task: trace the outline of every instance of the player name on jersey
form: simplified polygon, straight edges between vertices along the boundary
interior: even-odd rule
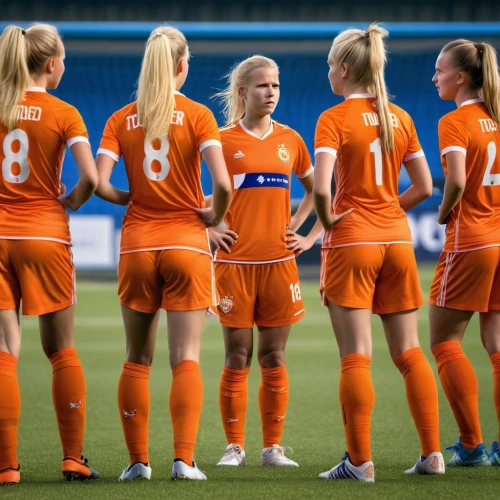
[[[42,108],[37,106],[28,106],[20,105],[18,115],[18,120],[23,120],[40,121],[42,114]]]
[[[133,114],[126,117],[127,123],[127,130],[132,130],[137,128],[141,126],[138,121],[137,114]],[[174,110],[171,122],[174,125],[178,125],[182,126],[185,114],[183,111],[178,110]]]

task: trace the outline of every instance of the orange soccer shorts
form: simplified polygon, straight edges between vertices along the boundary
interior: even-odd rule
[[[121,255],[118,270],[118,292],[121,304],[132,309],[146,313],[154,313],[160,308],[167,310],[180,311],[187,311],[215,307],[218,302],[214,280],[212,259],[210,255],[190,250],[178,249],[167,249],[154,251],[140,251]]]
[[[22,315],[38,316],[64,309],[76,303],[75,274],[71,249],[68,245],[62,243],[44,240],[14,240],[2,239],[0,243],[0,309],[11,309],[18,310],[22,299]]]
[[[254,324],[265,327],[277,327],[290,325],[297,322],[305,313],[304,307],[301,296],[298,271],[295,259],[285,261],[263,264],[215,263],[215,272],[217,287],[220,297],[220,303],[218,309],[221,323],[227,327],[238,328],[252,328]]]
[[[386,314],[418,308],[424,304],[413,246],[409,244],[372,244],[368,245],[356,245],[322,250],[321,269],[321,281],[320,288],[323,304],[327,306],[329,302],[345,307],[353,308],[372,309],[374,314]]]
[[[500,246],[464,252],[442,252],[439,259],[431,287],[429,303],[438,306],[461,310],[483,312],[494,310],[500,310]]]

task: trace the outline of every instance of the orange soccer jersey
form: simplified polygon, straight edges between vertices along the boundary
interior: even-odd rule
[[[335,175],[336,193],[333,203],[334,213],[338,214],[354,207],[351,214],[326,232],[323,239],[323,248],[332,248],[344,246],[367,244],[411,243],[412,239],[406,216],[399,203],[398,190],[398,182],[402,163],[424,155],[411,117],[404,110],[393,104],[389,104],[390,113],[395,139],[394,147],[390,153],[384,153],[381,147],[378,116],[374,108],[375,96],[368,94],[351,95],[342,103],[326,111],[320,116],[317,126],[315,138],[315,154],[328,153],[336,157]]]
[[[483,101],[479,99],[474,99],[465,102],[457,109],[444,116],[439,123],[439,139],[443,168],[447,175],[446,153],[457,151],[463,153],[466,158],[466,185],[462,198],[452,211],[450,220],[447,225],[445,251],[454,252],[467,251],[500,245],[500,131],[488,113]]]
[[[121,239],[121,254],[134,252],[167,249],[188,249],[210,254],[206,226],[192,207],[204,207],[204,198],[201,185],[201,153],[206,147],[214,145],[221,146],[217,124],[211,111],[206,107],[189,99],[179,92],[175,92],[175,108],[168,137],[151,141],[145,138],[143,129],[138,122],[136,102],[132,103],[113,114],[106,124],[98,153],[107,155],[117,161],[123,155],[130,188],[130,201],[124,220]]]
[[[2,167],[0,178],[0,239],[34,239],[47,240],[70,244],[70,237],[67,214],[61,202],[57,199],[60,194],[60,178],[66,148],[79,141],[88,142],[88,134],[84,123],[78,111],[72,106],[49,94],[44,89],[37,87],[29,87],[19,109],[18,127],[9,133],[0,128],[0,160]]]
[[[233,186],[231,205],[225,218],[228,227],[240,236],[229,254],[220,249],[217,253],[216,262],[224,262],[253,264],[276,262],[295,258],[294,254],[287,249],[286,233],[291,217],[290,194],[291,175],[292,171],[300,178],[305,177],[311,173],[313,169],[310,156],[303,140],[296,132],[287,126],[272,120],[270,130],[262,137],[257,136],[247,129],[241,121],[220,129],[224,155]]]

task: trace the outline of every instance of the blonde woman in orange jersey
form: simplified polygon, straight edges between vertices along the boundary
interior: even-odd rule
[[[441,99],[456,101],[457,109],[444,116],[439,123],[439,139],[442,162],[446,177],[443,199],[438,214],[438,222],[446,225],[446,241],[437,266],[431,289],[429,313],[432,351],[436,359],[443,388],[452,408],[460,433],[458,443],[446,450],[455,452],[448,465],[500,465],[500,455],[497,441],[493,442],[490,458],[483,442],[478,413],[478,383],[473,368],[460,347],[467,325],[474,312],[479,312],[481,338],[493,366],[495,407],[500,422],[500,140],[500,86],[495,48],[486,43],[474,43],[464,39],[451,42],[444,46],[436,62],[436,72],[433,79]]]
[[[148,420],[150,403],[148,377],[154,353],[160,308],[167,310],[169,355],[173,376],[170,398],[170,410],[173,424],[174,452],[172,478],[203,480],[207,478],[192,461],[203,400],[203,387],[199,363],[200,345],[207,309],[218,304],[213,274],[213,268],[207,233],[207,225],[218,224],[222,219],[230,202],[230,184],[222,152],[220,138],[215,118],[208,108],[193,101],[179,92],[188,75],[189,50],[185,37],[175,28],[162,26],[152,32],[147,42],[138,85],[137,100],[113,114],[106,125],[98,153],[99,186],[96,194],[110,202],[128,206],[121,235],[118,289],[126,335],[126,358],[119,383],[118,402],[124,434],[131,462],[118,479],[127,480],[151,476],[148,453]],[[120,191],[110,184],[110,176],[119,156],[123,156],[131,192]],[[213,178],[213,207],[205,209],[200,177],[202,155]]]
[[[319,221],[306,238],[295,233],[313,209],[312,191],[313,173],[310,156],[302,139],[295,131],[271,118],[280,96],[278,67],[274,61],[262,56],[253,56],[239,63],[228,76],[228,86],[221,94],[228,125],[220,130],[225,160],[233,183],[232,203],[225,218],[226,226],[239,236],[228,252],[224,247],[216,253],[215,273],[220,297],[219,314],[223,329],[225,348],[225,363],[220,384],[219,397],[221,414],[228,445],[218,465],[237,466],[245,464],[244,435],[248,394],[247,380],[253,353],[253,323],[258,327],[258,361],[262,371],[259,398],[263,436],[262,466],[298,466],[285,455],[285,450],[280,445],[288,403],[289,386],[285,358],[285,349],[291,326],[305,314],[295,256],[311,247],[322,229]],[[307,191],[295,215],[291,218],[290,187],[293,171]]]
[[[316,172],[314,190],[316,211],[325,229],[322,250],[321,275],[321,293],[324,304],[328,306],[341,357],[340,398],[347,445],[347,451],[341,463],[319,477],[327,479],[354,479],[370,482],[374,481],[374,470],[370,447],[370,426],[375,397],[370,371],[372,350],[371,313],[380,314],[392,359],[404,377],[408,402],[421,442],[421,459],[406,473],[419,474],[444,474],[444,463],[440,451],[437,388],[431,368],[419,346],[417,312],[423,301],[410,231],[405,213],[431,195],[432,183],[430,173],[411,118],[404,110],[388,102],[384,76],[386,53],[383,39],[389,34],[378,25],[372,25],[365,31],[350,28],[335,37],[328,59],[330,84],[334,93],[346,97],[344,102],[324,112],[319,119],[315,139]],[[398,196],[398,180],[403,162],[412,183],[408,190]],[[336,194],[332,205],[330,191],[331,179],[335,171]],[[340,217],[352,210],[345,218]]]
[[[52,393],[63,451],[62,471],[68,479],[95,479],[99,475],[87,466],[86,461],[81,455],[85,430],[86,396],[85,378],[74,344],[74,305],[76,301],[75,279],[68,219],[65,207],[76,210],[92,196],[98,181],[85,124],[75,108],[47,93],[47,89],[56,89],[64,72],[64,46],[55,27],[44,24],[34,24],[25,30],[16,26],[8,26],[0,37],[0,162],[2,167],[0,175],[0,484],[19,483],[20,477],[17,450],[17,440],[20,411],[20,396],[16,369],[21,346],[21,331],[19,322],[20,302],[23,315],[39,316],[40,336],[43,349],[52,366]],[[66,148],[71,149],[81,177],[72,191],[66,197],[60,179]]]

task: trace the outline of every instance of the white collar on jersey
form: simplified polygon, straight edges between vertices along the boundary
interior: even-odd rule
[[[173,91],[174,95],[180,95],[184,96],[184,94],[183,94],[177,90],[175,90]]]
[[[352,94],[347,97],[346,98],[346,99],[365,98],[374,98],[377,96],[374,94],[370,93],[367,93],[363,94]]]
[[[273,121],[271,118],[271,122],[269,130],[261,137],[258,136],[252,132],[248,129],[246,127],[244,124],[242,118],[239,122],[239,123],[243,130],[248,134],[260,140],[263,140],[267,138],[273,131],[274,126],[273,125]]]
[[[33,92],[46,92],[46,89],[42,88],[43,87],[33,86],[28,86],[30,87],[26,88],[26,91]]]
[[[466,101],[462,103],[460,107],[464,106],[465,105],[476,104],[474,103],[484,102],[484,100],[480,98],[474,98],[476,99],[471,99]]]

